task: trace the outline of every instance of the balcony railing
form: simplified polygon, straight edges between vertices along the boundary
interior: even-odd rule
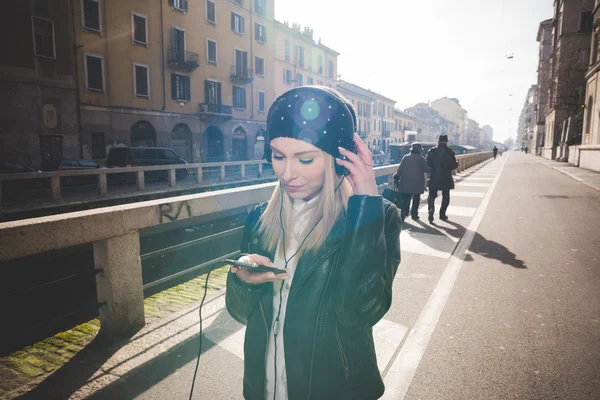
[[[234,81],[246,83],[252,82],[253,78],[253,70],[248,68],[243,68],[239,66],[233,65],[230,70],[230,78]]]
[[[194,70],[199,67],[199,54],[187,51],[179,50],[175,48],[168,48],[168,63],[171,68],[182,68],[186,69],[190,71]]]
[[[228,120],[232,118],[232,106],[230,105],[217,104],[207,103],[201,103],[199,106],[199,113],[200,119],[205,120],[210,118],[215,119]]]

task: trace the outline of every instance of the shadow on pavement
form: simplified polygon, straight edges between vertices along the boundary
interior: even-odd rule
[[[26,400],[41,399],[47,400],[54,399],[66,399],[86,384],[91,377],[99,371],[102,365],[120,349],[122,345],[126,343],[128,339],[124,339],[118,344],[109,344],[99,336],[95,336],[97,337],[91,342],[64,365],[47,378],[32,390],[19,398]]]
[[[507,248],[501,244],[487,239],[477,232],[476,231],[473,240],[469,249],[469,252],[478,254],[484,257],[497,260],[507,265],[520,269],[525,269],[527,268],[524,262],[516,257],[516,255]],[[444,222],[452,226],[454,228],[450,228],[446,226],[437,225],[438,228],[443,229],[451,235],[457,238],[463,237],[462,236],[467,229],[461,225],[451,221]],[[467,254],[465,261],[473,261],[473,258]]]

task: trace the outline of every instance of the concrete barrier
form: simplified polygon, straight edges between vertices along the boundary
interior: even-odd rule
[[[10,222],[0,223],[0,262],[13,260],[46,252],[88,243],[93,243],[94,262],[97,273],[96,284],[100,307],[101,335],[111,338],[122,336],[142,327],[145,323],[144,316],[141,266],[139,240],[139,230],[146,228],[173,223],[183,220],[230,210],[249,208],[269,199],[277,182],[263,184],[149,201]],[[387,177],[387,181],[391,181],[391,176],[396,172],[398,164],[373,168],[376,178]],[[457,156],[464,168],[474,165],[476,161],[490,158],[475,154]]]

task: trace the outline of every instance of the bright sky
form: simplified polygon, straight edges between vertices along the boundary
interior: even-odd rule
[[[295,22],[314,29],[314,39],[321,37],[323,44],[341,53],[338,59],[338,72],[342,79],[380,93],[397,101],[397,107],[404,109],[420,102],[432,101],[443,96],[456,97],[472,118],[482,125],[491,125],[494,129],[494,140],[499,141],[516,136],[519,116],[529,87],[537,81],[538,44],[536,38],[539,22],[552,17],[552,0],[373,0],[352,2],[345,0],[275,0],[275,18],[280,21]],[[505,57],[514,53],[513,60]]]

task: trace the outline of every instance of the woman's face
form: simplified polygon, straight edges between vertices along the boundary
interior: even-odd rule
[[[272,166],[284,189],[292,199],[299,199],[307,201],[315,197],[321,190],[325,181],[325,159],[324,152],[314,146],[303,141],[290,138],[281,137],[272,140],[270,144],[272,151]]]

